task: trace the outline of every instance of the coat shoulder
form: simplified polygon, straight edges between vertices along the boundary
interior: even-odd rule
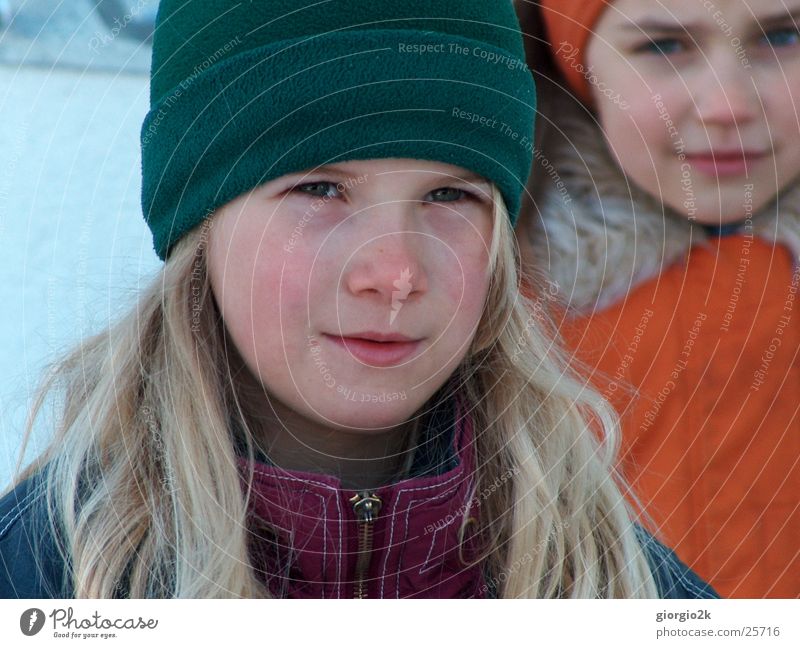
[[[0,598],[70,598],[71,594],[66,577],[65,563],[58,549],[56,528],[49,520],[43,480],[39,474],[22,482],[0,499]]]
[[[713,587],[701,579],[697,574],[681,561],[677,554],[659,541],[640,526],[636,526],[637,534],[651,568],[660,598],[669,599],[716,599],[721,598]]]

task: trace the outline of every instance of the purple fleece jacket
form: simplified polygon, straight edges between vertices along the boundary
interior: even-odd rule
[[[253,490],[249,503],[252,549],[257,570],[275,596],[295,598],[484,598],[487,591],[481,565],[473,563],[477,549],[472,531],[476,528],[470,519],[478,517],[478,504],[473,492],[475,484],[471,421],[457,405],[452,447],[456,459],[427,475],[413,477],[366,492],[343,489],[336,477],[282,469],[259,461],[254,464]],[[241,459],[242,471],[247,473],[248,461]],[[277,536],[266,530],[270,527],[277,530]],[[364,504],[373,509],[365,515]],[[366,495],[367,501],[358,503]]]

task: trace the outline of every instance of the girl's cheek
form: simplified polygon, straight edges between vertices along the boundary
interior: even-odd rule
[[[260,297],[264,308],[272,313],[272,319],[277,320],[279,316],[285,321],[295,321],[302,316],[310,301],[310,284],[309,279],[315,256],[314,252],[306,245],[295,245],[291,252],[273,247],[261,251],[258,271],[259,283],[263,286]]]
[[[474,314],[482,309],[488,291],[489,279],[488,273],[489,257],[489,247],[491,243],[491,233],[485,233],[485,238],[476,232],[470,232],[458,240],[448,241],[446,245],[438,245],[437,264],[435,271],[439,277],[450,305],[450,310],[463,310]]]

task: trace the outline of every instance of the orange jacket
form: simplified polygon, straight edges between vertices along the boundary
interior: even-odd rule
[[[594,370],[592,381],[620,412],[623,426],[622,468],[648,514],[654,519],[664,540],[724,597],[800,597],[800,277],[787,248],[737,233],[691,247],[686,257],[657,276],[633,288],[627,296],[604,310],[572,318],[561,330],[567,343]],[[638,395],[624,389],[625,381],[638,388]]]

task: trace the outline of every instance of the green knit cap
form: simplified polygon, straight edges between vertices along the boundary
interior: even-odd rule
[[[494,182],[499,187],[514,223],[532,161],[535,90],[532,75],[526,67],[521,33],[511,0],[161,0],[153,41],[149,112],[142,125],[142,209],[153,235],[155,252],[164,261],[177,241],[220,206],[259,185],[286,174],[345,160],[411,157],[462,166]]]

